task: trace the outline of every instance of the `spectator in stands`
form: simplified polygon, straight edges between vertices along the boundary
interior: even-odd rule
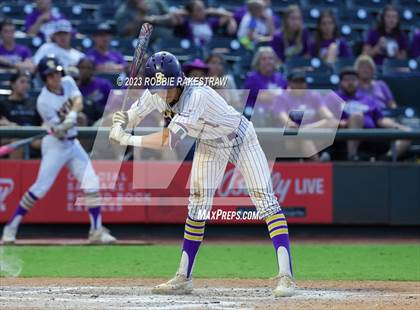
[[[16,28],[12,21],[7,19],[0,23],[0,37],[1,41],[0,48],[0,67],[4,67],[9,68],[23,70],[28,70],[32,72],[34,70],[34,66],[32,62],[32,54],[29,48],[23,45],[16,44],[15,39],[15,34]]]
[[[197,58],[190,62],[184,64],[183,69],[184,72],[187,77],[206,77],[208,72],[209,67],[202,60],[198,58]]]
[[[9,96],[0,101],[0,125],[5,126],[41,126],[41,119],[37,111],[36,106],[35,99],[28,96],[31,85],[30,83],[31,79],[29,72],[23,71],[19,71],[13,74],[10,79],[10,83],[12,92]],[[11,158],[22,158],[23,154],[22,150],[12,153]],[[33,149],[39,149],[40,145],[40,140],[36,140],[32,144]],[[8,143],[13,141],[4,141],[3,139],[2,143]]]
[[[240,104],[239,99],[239,95],[235,81],[233,76],[225,72],[226,63],[223,55],[215,53],[210,54],[206,60],[206,63],[208,67],[208,77],[226,78],[226,84],[222,86],[218,87],[214,87],[218,92],[228,103],[241,111],[243,110],[244,106]]]
[[[269,15],[269,11],[266,10],[265,4],[263,0],[247,0],[248,10],[243,17],[239,26],[237,34],[238,39],[245,48],[253,50],[256,44],[260,42],[272,41],[272,36],[274,32],[274,25],[272,15]]]
[[[280,26],[280,20],[278,16],[274,14],[273,10],[271,8],[271,0],[263,0],[264,5],[265,9],[265,15],[267,16],[271,16],[275,28],[279,28]],[[248,10],[248,0],[246,0],[244,5],[241,6],[234,11],[233,15],[235,20],[239,26],[241,22],[243,17],[247,14]]]
[[[256,108],[258,115],[258,120],[264,121],[268,116],[268,109],[272,103],[275,96],[279,94],[279,90],[286,88],[287,84],[281,73],[276,70],[277,62],[278,61],[274,50],[268,46],[263,46],[258,49],[253,58],[252,65],[253,71],[248,74],[244,84],[244,88],[249,90],[249,95],[246,101],[246,106],[244,112],[245,116],[250,117],[252,113],[258,97],[258,105]],[[254,120],[256,119],[254,115]]]
[[[377,65],[382,65],[385,58],[390,58],[405,59],[407,56],[408,44],[408,40],[405,34],[400,27],[400,18],[398,10],[393,5],[387,5],[379,17],[379,21],[377,27],[369,31],[363,49],[363,53],[372,57]]]
[[[337,126],[338,121],[323,100],[320,94],[313,90],[309,90],[306,81],[306,74],[304,70],[296,69],[289,73],[287,79],[288,87],[273,103],[271,107],[272,112],[280,121],[282,126],[286,126],[294,128],[304,127],[315,128],[324,128]],[[288,112],[298,112],[294,114]]]
[[[53,23],[53,29],[51,37],[51,42],[47,42],[40,46],[34,56],[34,61],[36,65],[44,56],[52,54],[56,56],[64,67],[66,68],[70,66],[77,66],[78,63],[85,55],[81,52],[71,47],[71,37],[72,27],[69,21],[65,20],[59,20]]]
[[[312,43],[310,48],[310,52],[312,57],[317,57],[328,63],[333,64],[339,58],[350,57],[352,53],[350,48],[347,43],[344,39],[340,37],[336,19],[333,14],[330,10],[325,10],[327,11],[323,11],[318,19],[316,31],[315,35],[315,39]]]
[[[94,47],[86,53],[89,57],[93,59],[96,65],[97,72],[106,73],[119,73],[126,70],[127,65],[122,54],[115,50],[110,50],[110,43],[112,39],[112,33],[111,28],[108,23],[100,23],[94,32],[93,37]]]
[[[373,96],[368,95],[358,91],[359,85],[358,72],[354,69],[350,67],[342,70],[340,74],[340,85],[339,89],[336,93],[345,103],[340,125],[341,128],[366,128],[370,129],[375,128],[392,128],[407,131],[410,129],[398,123],[389,118],[383,116],[380,106]],[[354,140],[350,140],[347,144],[347,154],[349,159],[354,160],[359,160],[359,150],[378,155],[382,155],[386,153],[389,148],[389,144],[382,142],[362,142]],[[410,144],[410,141],[402,141],[400,140],[396,142],[397,155],[400,156],[406,151]],[[333,107],[331,102],[327,97],[326,102],[332,111],[337,110],[336,99]]]
[[[273,127],[302,128],[338,128],[338,120],[323,101],[321,96],[317,91],[309,90],[306,81],[306,74],[304,70],[294,70],[288,74],[287,80],[288,86],[286,91],[285,91],[275,99],[270,109],[274,119]],[[284,145],[289,153],[298,151],[305,154],[313,154],[310,160],[320,160],[318,153],[317,155],[316,141],[306,140],[299,141],[290,141]]]
[[[164,0],[156,0],[152,1],[142,0],[127,0],[126,3],[121,4],[115,15],[116,29],[120,37],[137,37],[141,26],[145,22],[151,23],[155,26],[155,30],[153,32],[151,41],[158,37],[164,37],[165,34],[169,36],[170,32],[164,28],[176,26],[181,23],[182,18],[180,15],[179,11],[172,12],[168,12],[167,8],[169,7]]]
[[[88,125],[92,125],[97,120],[102,117],[112,85],[108,80],[94,76],[95,70],[95,61],[89,57],[85,57],[80,60],[78,64],[79,74],[77,81],[78,86],[84,98],[84,107],[83,112],[87,117]]]
[[[417,29],[415,33],[413,35],[410,51],[410,53],[411,57],[415,58],[419,58],[420,56],[420,29]]]
[[[45,39],[50,36],[50,23],[62,19],[66,17],[59,12],[51,8],[51,0],[35,0],[35,8],[32,12],[27,15],[25,23],[25,29],[28,35],[33,36],[37,35]]]
[[[356,60],[355,64],[355,68],[358,74],[359,80],[359,92],[365,95],[369,95],[373,96],[376,100],[378,104],[381,109],[388,108],[396,108],[397,106],[396,102],[389,88],[385,82],[381,80],[375,80],[376,66],[373,60],[370,56],[366,55],[360,55]]]
[[[230,35],[234,35],[237,29],[237,25],[233,17],[232,13],[225,10],[210,8],[206,8],[204,2],[201,0],[190,0],[185,6],[185,8],[187,15],[180,27],[181,28],[180,35],[190,39],[196,46],[202,46],[208,43],[212,38],[214,33],[220,28],[224,27],[227,34]]]
[[[283,62],[290,57],[298,56],[305,57],[309,56],[309,48],[310,42],[309,37],[309,33],[305,27],[304,28],[302,13],[298,5],[289,5],[283,17],[281,31],[275,34],[271,43],[271,45],[276,53],[278,58]]]

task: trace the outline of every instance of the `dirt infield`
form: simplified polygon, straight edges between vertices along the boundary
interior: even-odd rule
[[[299,289],[296,296],[288,298],[274,298],[270,293],[275,284],[274,280],[205,279],[195,279],[195,292],[188,296],[169,296],[151,295],[150,288],[154,285],[160,283],[164,279],[83,279],[75,278],[71,279],[39,278],[0,278],[0,306],[1,310],[10,309],[358,309],[419,309],[420,303],[420,282],[349,281],[298,281]]]

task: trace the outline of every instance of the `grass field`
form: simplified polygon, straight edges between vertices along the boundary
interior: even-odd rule
[[[180,245],[153,245],[149,246],[4,246],[0,263],[8,262],[21,262],[21,277],[97,277],[101,278],[124,277],[159,278],[172,276],[176,270],[180,254]],[[292,251],[295,277],[299,280],[367,280],[420,281],[420,244],[346,244],[342,245],[326,244],[293,244]],[[275,252],[270,244],[224,245],[204,244],[200,250],[194,272],[195,278],[269,278],[276,275]],[[5,268],[1,268],[4,277]]]

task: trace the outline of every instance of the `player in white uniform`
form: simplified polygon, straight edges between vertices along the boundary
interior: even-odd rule
[[[276,252],[279,270],[278,284],[273,293],[277,296],[292,296],[296,287],[292,277],[292,269],[287,225],[286,220],[273,191],[268,163],[256,135],[252,123],[226,103],[219,94],[208,86],[182,86],[176,83],[184,77],[179,63],[175,56],[167,52],[159,52],[149,58],[145,67],[145,77],[168,81],[163,90],[149,87],[127,112],[116,112],[113,117],[113,124],[110,134],[110,139],[117,141],[122,145],[159,149],[167,147],[173,149],[177,143],[188,135],[196,138],[196,148],[192,166],[191,185],[187,219],[186,220],[183,247],[180,265],[175,277],[169,281],[154,288],[152,292],[163,294],[182,294],[191,293],[193,287],[191,277],[194,261],[204,235],[205,217],[212,206],[213,196],[221,181],[228,161],[234,163],[245,179],[251,198],[257,209],[261,218],[265,220]],[[124,125],[132,128],[154,109],[167,115],[169,110],[174,115],[168,127],[162,131],[144,136],[134,136],[124,131]]]
[[[93,202],[99,201],[99,180],[94,170],[87,154],[77,139],[77,128],[75,127],[77,119],[77,113],[83,110],[82,96],[74,80],[69,76],[64,76],[63,68],[55,57],[47,56],[41,60],[38,66],[38,71],[45,84],[37,100],[37,109],[44,122],[48,126],[51,133],[42,139],[42,160],[36,181],[23,196],[12,217],[4,228],[2,239],[4,243],[13,243],[16,238],[18,227],[24,215],[31,209],[38,199],[43,198],[53,184],[62,167],[67,166],[80,183],[83,182],[83,188],[86,198]],[[110,235],[108,230],[101,225],[101,206],[89,204],[89,213],[91,224],[88,240],[92,243],[112,243],[117,240]]]

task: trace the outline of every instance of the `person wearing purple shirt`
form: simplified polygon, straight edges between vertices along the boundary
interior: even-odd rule
[[[206,8],[204,2],[201,0],[190,0],[185,6],[186,13],[187,16],[180,27],[182,36],[191,39],[195,45],[202,46],[209,43],[215,31],[220,27],[225,27],[227,35],[234,35],[237,29],[237,25],[233,17],[233,14],[227,11],[210,8]]]
[[[332,12],[328,10],[322,12],[318,20],[315,36],[315,40],[311,44],[310,49],[310,53],[312,57],[317,57],[328,63],[334,64],[337,58],[342,58],[351,57],[352,53],[350,48],[347,43],[343,38],[340,38],[336,20]]]
[[[380,15],[378,24],[376,28],[369,31],[363,49],[363,54],[367,54],[373,58],[376,64],[382,65],[385,58],[391,58],[404,59],[407,57],[408,45],[408,41],[407,37],[400,27],[400,19],[398,10],[393,5],[387,5],[384,10]]]
[[[84,57],[78,62],[79,76],[77,80],[78,86],[84,98],[84,108],[83,112],[87,117],[89,126],[97,120],[102,117],[107,100],[112,87],[111,83],[107,80],[99,77],[94,77],[95,68],[95,64],[93,60],[88,57]]]
[[[280,90],[287,88],[287,83],[283,77],[282,74],[276,71],[277,60],[274,52],[272,48],[268,46],[263,46],[258,49],[254,57],[252,64],[254,71],[249,73],[244,83],[244,89],[249,89],[249,94],[246,100],[244,97],[244,102],[246,101],[246,105],[244,111],[244,115],[249,118],[253,113],[253,109],[255,112],[253,118],[253,123],[257,125],[262,125],[269,117],[269,108],[272,103],[275,96],[279,94]]]
[[[324,103],[321,96],[317,91],[309,90],[306,81],[306,75],[304,70],[294,70],[288,74],[287,82],[289,87],[278,96],[277,96],[271,106],[270,110],[275,120],[272,127],[302,128],[338,128],[338,121],[333,114]],[[297,141],[290,141],[284,145],[285,149],[292,154],[296,154],[296,152],[307,154],[316,154],[311,157],[311,160],[319,160],[319,156],[316,149],[316,144],[310,140],[301,140]]]
[[[0,36],[1,40],[0,49],[0,67],[15,68],[21,70],[27,70],[33,72],[35,68],[31,60],[32,54],[28,47],[22,45],[16,44],[14,36],[16,28],[12,21],[7,19],[0,23]]]
[[[355,64],[355,68],[358,74],[359,80],[359,92],[365,95],[370,95],[374,97],[379,105],[380,109],[391,108],[396,108],[397,106],[396,102],[391,91],[385,82],[381,80],[374,80],[376,70],[376,66],[373,60],[370,56],[366,55],[360,55],[356,60]]]
[[[35,0],[36,8],[30,13],[26,16],[25,25],[25,30],[27,34],[33,36],[37,35],[45,39],[49,37],[49,23],[62,19],[66,19],[64,15],[57,11],[51,8],[51,0]]]
[[[112,34],[111,27],[106,23],[101,23],[95,30],[93,34],[94,47],[85,54],[95,61],[96,69],[97,72],[106,73],[118,73],[126,69],[127,65],[122,54],[117,51],[110,49],[110,43],[112,39]]]
[[[271,45],[278,57],[282,62],[291,57],[298,56],[307,57],[309,54],[309,33],[305,27],[304,27],[302,14],[298,5],[289,5],[285,13],[282,21],[283,23],[281,30],[274,35]]]
[[[420,57],[420,29],[417,29],[413,36],[412,42],[411,44],[410,53],[411,57],[416,58]]]
[[[389,118],[384,117],[377,101],[374,97],[358,91],[359,81],[357,71],[350,67],[342,70],[340,74],[340,88],[336,93],[344,102],[342,118],[340,122],[340,127],[357,129],[366,128],[370,129],[375,128],[392,128],[407,131],[411,129],[402,125]],[[389,148],[389,143],[379,142],[365,142],[361,144],[360,141],[352,140],[347,141],[347,154],[349,159],[356,160],[359,158],[358,153],[360,149],[371,153],[384,154]],[[396,145],[397,155],[401,156],[408,148],[411,142],[407,141],[397,140]],[[327,97],[326,103],[332,111],[338,108],[336,99],[332,107],[332,102]]]

